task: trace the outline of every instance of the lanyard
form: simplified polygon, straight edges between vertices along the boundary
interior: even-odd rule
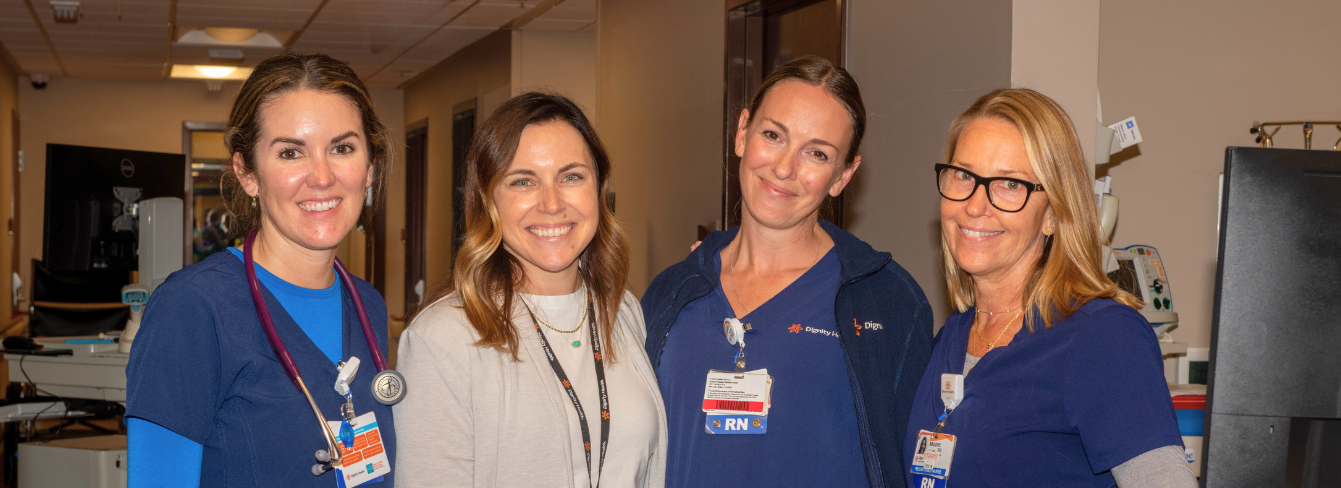
[[[601,405],[601,424],[600,455],[595,478],[592,482],[593,488],[598,487],[609,438],[610,424],[609,406],[600,343],[594,322],[594,314],[592,302],[588,300],[588,321]],[[543,349],[554,372],[564,388],[576,411],[580,425],[589,479],[592,477],[591,446],[588,424],[580,401],[544,335],[534,314],[527,305],[528,310]]]

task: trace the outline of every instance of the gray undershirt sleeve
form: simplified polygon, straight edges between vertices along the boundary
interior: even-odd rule
[[[1115,467],[1111,471],[1118,488],[1194,488],[1198,486],[1196,477],[1186,459],[1184,449],[1180,446],[1165,446],[1145,452]]]

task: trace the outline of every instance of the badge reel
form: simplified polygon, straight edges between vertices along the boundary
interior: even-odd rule
[[[911,472],[917,481],[915,486],[929,488],[943,488],[949,475],[957,436],[942,433],[947,418],[962,401],[964,396],[964,375],[954,374],[943,374],[941,380],[941,396],[946,410],[938,417],[938,424],[934,431],[920,430],[911,467]]]
[[[708,434],[763,434],[767,432],[767,417],[771,402],[772,378],[765,369],[746,371],[745,331],[752,329],[749,324],[742,324],[737,318],[724,319],[723,327],[726,338],[730,344],[740,346],[734,358],[734,371],[710,370],[707,376],[703,405],[703,410],[706,414],[705,429]]]
[[[383,447],[377,422],[373,411],[357,416],[352,401],[352,390],[350,386],[358,370],[360,360],[356,357],[352,357],[347,361],[338,364],[338,373],[334,388],[345,400],[340,409],[342,418],[339,422],[331,421],[329,423],[333,429],[338,427],[337,439],[340,444],[343,455],[340,466],[335,466],[339,487],[352,487],[371,482],[381,481],[383,476],[390,472],[390,464]],[[320,467],[314,465],[314,471]]]

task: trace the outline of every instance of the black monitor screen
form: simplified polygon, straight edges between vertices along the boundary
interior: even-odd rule
[[[93,270],[130,271],[138,268],[136,252],[138,219],[127,211],[127,204],[158,197],[186,198],[186,165],[184,155],[116,149],[47,144],[43,262],[51,271],[89,271]]]

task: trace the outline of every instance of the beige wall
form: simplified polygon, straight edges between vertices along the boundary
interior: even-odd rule
[[[35,90],[26,81],[19,84],[18,96],[25,164],[22,180],[20,271],[27,283],[31,271],[26,263],[41,256],[45,178],[46,144],[51,143],[106,147],[181,154],[183,121],[225,122],[239,85],[229,82],[220,93],[209,93],[201,81],[133,81],[57,77],[43,90]],[[403,143],[403,101],[399,90],[373,90],[374,102],[396,141]],[[342,247],[340,256],[356,274],[363,275],[363,234],[355,231]],[[400,270],[389,252],[388,269]],[[399,236],[398,228],[389,225],[388,237]],[[389,206],[388,217],[395,223],[395,213]],[[397,144],[395,162],[403,152]]]
[[[1011,86],[1035,89],[1056,100],[1068,113],[1075,124],[1086,156],[1091,162],[1094,155],[1095,127],[1098,85],[1100,26],[1100,0],[1013,0],[1012,5]]]
[[[511,94],[515,96],[527,91],[543,91],[561,94],[572,100],[590,117],[595,117],[596,87],[596,32],[559,32],[523,30],[512,32],[512,55]]]
[[[946,131],[952,119],[970,105],[973,100],[992,89],[1007,86],[1011,82],[1012,31],[1010,0],[982,1],[970,0],[902,2],[896,3],[879,0],[851,0],[848,20],[847,67],[860,85],[868,116],[867,134],[862,147],[863,163],[847,193],[847,228],[878,250],[888,251],[921,284],[936,314],[935,327],[939,327],[948,314],[944,280],[939,265],[938,197],[931,168],[943,155]]]
[[[510,97],[511,61],[511,32],[498,31],[463,49],[404,86],[404,123],[406,127],[426,120],[428,124],[427,149],[427,181],[426,242],[427,289],[431,290],[448,277],[451,269],[452,119],[454,105],[473,99],[477,100],[477,128],[500,105]],[[393,267],[388,259],[388,281],[404,281],[404,266]],[[401,192],[402,227],[389,228],[388,234],[399,235],[403,226],[404,198]],[[394,300],[403,307],[403,290]],[[388,304],[392,303],[393,298],[388,295]],[[403,135],[399,141],[404,144]]]
[[[13,166],[16,162],[15,151],[19,148],[18,141],[13,140],[13,111],[18,107],[18,84],[20,80],[18,70],[7,63],[4,59],[0,57],[0,202],[12,202],[13,177]],[[14,246],[12,235],[7,232],[0,240],[0,278],[5,282],[0,288],[6,291],[0,298],[0,325],[0,331],[7,326],[14,309],[11,299],[11,258]],[[6,212],[0,220],[7,221],[11,218],[12,207],[5,205]]]
[[[1248,130],[1253,121],[1286,120],[1336,120],[1341,104],[1336,80],[1341,80],[1341,65],[1326,60],[1329,46],[1341,44],[1341,30],[1336,29],[1334,19],[1341,18],[1341,3],[1294,0],[1264,4],[1248,0],[1177,2],[1132,0],[1102,2],[1100,84],[1107,124],[1134,114],[1145,142],[1114,157],[1117,162],[1107,173],[1113,176],[1113,193],[1121,199],[1121,211],[1114,238],[1114,245],[1148,244],[1159,250],[1169,277],[1181,325],[1171,335],[1193,347],[1209,347],[1218,238],[1216,226],[1218,175],[1223,169],[1225,146],[1255,146]],[[1298,127],[1283,129],[1276,139],[1276,147],[1303,148]],[[1332,126],[1320,126],[1315,133],[1315,148],[1329,148],[1338,135]]]
[[[612,157],[614,189],[617,193],[617,215],[631,237],[632,255],[629,289],[639,296],[656,274],[685,257],[696,236],[696,226],[709,224],[720,215],[724,127],[724,88],[725,10],[721,0],[602,0],[600,9],[598,34],[599,68],[597,109],[600,134]]]

